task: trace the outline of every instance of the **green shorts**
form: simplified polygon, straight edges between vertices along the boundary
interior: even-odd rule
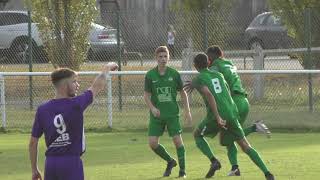
[[[148,130],[148,136],[156,136],[158,137],[163,135],[165,128],[167,128],[168,133],[170,137],[172,137],[174,136],[182,133],[182,130],[179,119],[179,116],[167,118],[161,118],[161,119],[150,116],[150,118]]]
[[[208,137],[213,138],[220,132],[221,135],[220,140],[221,145],[226,146],[227,146],[233,143],[233,142],[244,138],[245,136],[241,126],[238,120],[228,121],[227,122],[227,130],[222,129],[218,127],[214,119],[212,119],[207,117],[201,121],[197,127],[198,130],[200,130],[201,135],[204,136]]]
[[[216,123],[214,119],[210,119],[207,117],[201,121],[198,125],[197,128],[201,133],[202,136],[210,137],[213,138],[218,134],[219,130],[219,128],[218,128]]]
[[[222,129],[220,135],[221,133],[220,141],[221,145],[226,146],[230,145],[231,144],[235,141],[237,141],[242,139],[246,136],[245,135],[241,126],[238,120],[230,120],[232,121],[227,121],[227,130]]]
[[[239,123],[242,125],[245,121],[248,115],[249,111],[249,104],[248,100],[246,96],[242,94],[236,94],[232,96],[232,98],[236,105],[239,113]]]

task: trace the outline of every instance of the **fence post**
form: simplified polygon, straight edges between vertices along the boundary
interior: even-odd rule
[[[307,67],[307,69],[312,69],[313,64],[311,61],[311,41],[312,37],[311,30],[311,13],[310,8],[306,8],[305,10],[304,17],[304,31],[305,41],[307,49],[306,57],[305,61],[307,61],[306,65]],[[314,111],[313,96],[313,87],[312,78],[312,74],[308,74],[308,89],[309,111],[312,112]]]
[[[112,113],[113,109],[112,108],[112,100],[113,102],[112,97],[112,77],[109,72],[107,73],[106,74],[106,78],[107,84],[106,82],[107,88],[107,103],[108,119],[108,127],[111,128],[112,128],[112,116],[113,118]]]
[[[117,13],[116,12],[117,20],[117,40],[118,56],[118,61],[119,71],[121,71],[121,55],[122,51],[121,49],[120,34],[121,36],[120,31],[120,8],[118,2],[119,1],[115,1],[117,9],[116,11]],[[119,75],[118,78],[118,82],[119,94],[118,99],[119,97],[119,111],[122,111],[122,84],[121,75]]]
[[[254,98],[255,100],[259,100],[263,98],[264,94],[264,75],[262,74],[255,74],[254,77]],[[255,49],[256,54],[254,56],[253,62],[253,66],[254,70],[263,70],[264,68],[264,54],[261,48],[260,48],[256,46]]]
[[[27,51],[27,56],[29,67],[29,72],[32,72],[33,70],[33,65],[32,67],[33,59],[33,52],[32,33],[32,29],[31,22],[32,24],[31,13],[31,5],[29,5],[28,10],[28,41],[29,39]],[[29,107],[31,111],[33,108],[33,93],[32,95],[33,87],[33,81],[32,76],[29,76]]]
[[[5,102],[5,85],[4,76],[2,75],[0,75],[0,103],[1,107],[2,119],[2,128],[5,129],[6,127],[6,117]]]

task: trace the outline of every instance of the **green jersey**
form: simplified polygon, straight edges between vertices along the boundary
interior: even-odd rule
[[[207,117],[210,119],[214,119],[214,115],[210,108],[209,103],[205,96],[201,93],[200,88],[206,85],[214,97],[216,102],[218,111],[220,116],[225,120],[229,121],[233,120],[238,119],[238,111],[236,106],[230,95],[229,89],[227,84],[222,74],[216,71],[212,71],[208,69],[204,69],[194,78],[192,82],[192,86],[196,88],[199,92],[203,98],[205,102],[207,110]]]
[[[228,60],[220,58],[216,59],[215,59],[209,69],[211,70],[215,70],[223,74],[224,77],[227,83],[228,84],[232,95],[237,94],[242,94],[247,95],[241,83],[241,80],[239,76],[236,71],[237,70],[236,66],[235,66]]]
[[[164,75],[160,75],[158,69],[158,67],[157,67],[153,69],[149,71],[148,71],[145,77],[145,86],[144,90],[147,92],[151,93],[151,101],[155,107],[159,109],[160,111],[160,118],[165,118],[177,116],[179,115],[179,109],[178,104],[176,100],[177,94],[177,92],[182,90],[183,86],[183,84],[180,75],[175,69],[169,67],[168,66]],[[151,112],[151,116],[153,116],[152,114]]]

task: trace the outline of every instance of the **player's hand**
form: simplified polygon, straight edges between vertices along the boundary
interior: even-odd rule
[[[118,69],[119,67],[117,63],[113,62],[109,62],[104,66],[103,71],[105,72],[114,71]]]
[[[187,125],[188,127],[192,127],[192,116],[190,111],[186,111],[184,115],[185,115],[185,119],[187,120]]]
[[[217,123],[220,128],[227,130],[226,123],[225,119],[224,121],[220,116],[217,120]]]
[[[183,89],[188,93],[192,93],[192,92],[194,88],[192,85],[192,82],[190,81],[186,81],[185,86],[184,84]]]
[[[41,174],[39,170],[37,169],[35,170],[33,170],[32,173],[32,180],[42,180]]]
[[[152,108],[151,111],[154,116],[158,118],[160,117],[160,113],[159,109],[155,108]]]

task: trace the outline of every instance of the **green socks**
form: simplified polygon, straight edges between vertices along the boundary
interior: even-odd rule
[[[256,127],[257,126],[253,125],[249,127],[248,127],[244,129],[243,129],[245,136],[247,136],[252,133],[255,132],[256,132]]]
[[[232,145],[227,146],[227,152],[229,161],[232,166],[237,165],[238,165],[237,156],[237,154],[238,150],[236,145],[235,144],[235,143],[230,144]]]
[[[212,159],[214,157],[213,153],[210,148],[208,143],[207,142],[204,138],[205,137],[201,137],[202,136],[198,137],[195,137],[195,141],[197,146],[203,154],[209,158],[210,159]]]
[[[269,171],[263,161],[258,153],[255,149],[251,148],[246,152],[251,159],[263,172],[264,173],[270,172]]]
[[[160,143],[159,146],[155,149],[153,149],[154,152],[163,159],[168,162],[173,159],[166,150]]]
[[[173,159],[166,150],[160,143],[159,146],[155,149],[153,149],[154,152],[163,159],[168,162],[172,160]],[[180,171],[181,170],[185,171],[185,149],[183,145],[178,148],[177,147],[178,162],[180,167]]]
[[[178,162],[180,167],[181,172],[182,171],[185,171],[185,157],[186,155],[184,146],[183,145],[178,148],[177,149]]]

